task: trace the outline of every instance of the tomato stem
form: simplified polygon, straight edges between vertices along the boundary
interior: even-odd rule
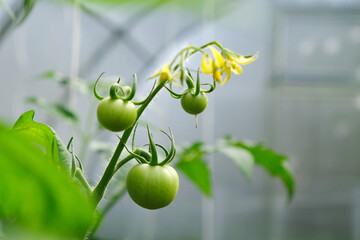
[[[127,156],[120,161],[118,163],[115,168],[114,173],[115,174],[117,170],[118,170],[126,163],[135,158],[131,155],[129,155]]]

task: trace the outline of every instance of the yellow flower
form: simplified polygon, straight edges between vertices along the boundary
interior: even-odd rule
[[[243,70],[241,65],[245,65],[251,63],[257,59],[259,55],[258,52],[251,57],[237,56],[237,57],[227,54],[225,60],[217,50],[211,47],[211,50],[215,60],[213,60],[207,55],[203,54],[202,65],[202,71],[208,74],[212,74],[215,79],[221,86],[225,84],[231,77],[231,72],[237,74],[241,74]],[[222,79],[222,74],[225,73],[224,79]]]
[[[231,76],[231,72],[232,72],[238,75],[242,73],[243,69],[242,69],[241,65],[246,65],[253,62],[258,58],[259,54],[259,52],[257,52],[257,53],[250,57],[246,57],[242,56],[235,57],[228,55],[227,54],[227,59],[225,63],[225,67],[222,69],[222,73],[225,72],[225,77],[224,81],[219,82],[220,85],[224,85],[230,78]]]
[[[201,66],[202,72],[208,74],[212,74],[215,79],[220,83],[221,81],[221,75],[220,71],[222,67],[223,69],[224,64],[224,60],[225,61],[220,52],[215,49],[214,47],[210,46],[209,47],[214,57],[214,61],[208,54],[204,54],[202,60]]]
[[[226,57],[232,61],[238,63],[236,64],[246,65],[253,62],[258,59],[259,55],[259,52],[258,52],[253,55],[249,57],[245,57],[240,55],[241,56],[235,57],[233,57],[229,55]]]
[[[214,57],[214,67],[217,68],[221,68],[224,64],[224,59],[220,52],[215,49],[214,47],[210,46],[209,47]]]
[[[157,78],[155,77],[160,76],[159,78],[159,82],[163,82],[165,81],[172,80],[172,76],[169,65],[170,64],[166,63],[161,70],[156,73],[152,76],[151,75],[150,79],[153,78]]]
[[[167,63],[166,63],[161,70],[156,73],[152,76],[147,79],[157,78],[155,77],[160,76],[159,79],[159,84],[164,83],[168,82],[166,81],[170,81],[173,83],[177,86],[179,86],[179,83],[174,79],[178,79],[181,75],[181,73],[174,74],[170,68],[169,64]]]

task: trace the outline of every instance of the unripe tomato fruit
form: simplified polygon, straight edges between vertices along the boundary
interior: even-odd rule
[[[172,202],[176,195],[178,191],[179,185],[179,178],[177,173],[173,167],[167,165],[163,166],[158,165],[154,166],[147,164],[138,164],[133,167],[129,172],[127,176],[126,182],[127,190],[129,194],[133,201],[143,208],[152,209],[158,209],[164,207],[168,205]]]
[[[201,92],[196,96],[194,96],[189,92],[182,96],[181,100],[181,104],[183,108],[187,113],[195,115],[200,113],[204,111],[207,106],[208,102],[208,98],[206,94],[202,92]]]
[[[126,129],[133,125],[136,119],[137,115],[137,111],[134,104],[129,101],[124,101],[121,99],[114,99],[107,97],[102,100],[99,104],[97,110],[97,117],[102,126],[111,131],[118,132]]]

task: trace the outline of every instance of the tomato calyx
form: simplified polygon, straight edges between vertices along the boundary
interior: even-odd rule
[[[186,86],[187,84],[187,89],[185,90],[181,93],[177,93],[173,90],[172,85],[173,84],[169,84],[169,87],[167,86],[164,87],[170,92],[171,96],[177,99],[181,98],[186,94],[190,92],[193,96],[197,96],[200,93],[210,93],[214,91],[216,87],[216,81],[217,80],[213,79],[213,83],[205,83],[201,84],[200,81],[200,69],[198,69],[197,74],[197,78],[195,82],[194,78],[193,78],[189,69],[187,69],[187,72],[183,71],[181,75],[184,75]],[[205,90],[201,89],[201,86],[209,86],[209,89]]]
[[[175,144],[173,135],[171,130],[169,127],[170,134],[162,130],[160,131],[163,133],[169,138],[171,142],[171,146],[169,152],[164,146],[155,143],[152,135],[150,131],[149,126],[147,126],[148,137],[149,141],[149,150],[148,152],[139,148],[134,149],[134,136],[133,139],[133,151],[130,151],[126,145],[124,144],[125,149],[126,149],[131,156],[139,162],[137,163],[143,163],[148,164],[152,166],[163,166],[169,163],[174,159],[176,152]],[[164,152],[165,154],[165,158],[160,162],[159,163],[159,158],[157,150],[157,147],[161,148]],[[121,142],[121,139],[118,135],[118,137]],[[134,134],[135,136],[135,132],[134,130]],[[137,125],[135,128],[136,129]]]
[[[165,87],[170,93],[172,97],[177,99],[181,99],[181,105],[185,112],[195,116],[196,128],[198,124],[197,115],[204,111],[207,106],[208,100],[206,93],[210,93],[215,90],[216,86],[216,81],[213,77],[213,83],[208,83],[200,84],[200,67],[197,71],[197,77],[195,82],[189,69],[187,69],[187,72],[183,71],[181,72],[185,82],[188,88],[181,93],[177,93],[172,89],[172,85],[166,86]],[[205,90],[201,89],[201,86],[205,86],[209,86],[209,89]]]
[[[133,74],[133,82],[132,87],[126,86],[122,86],[118,83],[120,83],[120,77],[117,82],[111,85],[109,92],[109,95],[111,99],[120,99],[126,102],[131,101],[134,97],[136,93],[137,83],[137,78],[136,74]],[[95,97],[100,100],[101,100],[105,99],[97,93],[96,88],[97,85],[104,72],[100,74],[100,75],[97,79],[94,85],[93,92]]]

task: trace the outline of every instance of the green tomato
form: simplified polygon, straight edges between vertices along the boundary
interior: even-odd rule
[[[111,131],[118,132],[126,129],[133,125],[137,117],[137,111],[134,104],[129,101],[124,101],[121,99],[114,99],[107,97],[102,100],[99,104],[97,110],[97,117],[102,126]]]
[[[133,167],[129,172],[127,176],[126,182],[127,190],[129,194],[133,201],[143,208],[152,209],[158,209],[164,207],[168,205],[172,202],[176,195],[178,191],[179,185],[179,180],[177,172],[172,167],[167,165],[163,166],[158,165],[154,166],[147,164],[138,164]]]
[[[208,98],[206,94],[202,92],[201,92],[196,96],[194,96],[189,92],[182,96],[181,100],[181,104],[183,108],[187,113],[195,115],[200,113],[204,111],[207,106],[208,102]]]

